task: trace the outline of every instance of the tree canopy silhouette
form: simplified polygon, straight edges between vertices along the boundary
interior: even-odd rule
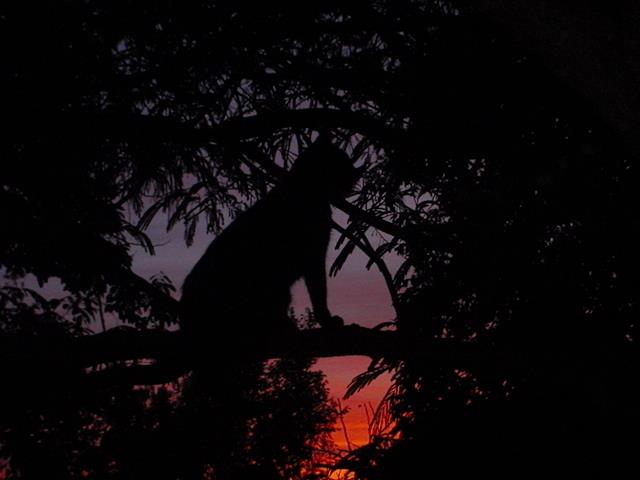
[[[303,362],[289,381],[311,384],[319,398],[303,400],[310,413],[304,428],[329,424],[333,415],[318,378],[308,378],[304,357],[364,353],[374,358],[370,369],[354,380],[353,389],[365,386],[379,371],[392,370],[395,379],[382,412],[395,420],[392,433],[342,459],[340,465],[367,479],[399,478],[417,470],[437,476],[490,473],[494,478],[557,476],[613,477],[632,463],[635,445],[626,435],[638,426],[637,339],[639,253],[637,111],[631,88],[639,61],[631,56],[637,43],[614,54],[619,62],[602,66],[606,42],[591,38],[584,51],[575,52],[591,24],[602,39],[619,27],[622,38],[637,39],[628,25],[636,7],[605,12],[601,22],[593,4],[579,7],[583,21],[567,30],[570,39],[552,52],[560,27],[535,28],[555,10],[542,0],[535,16],[516,15],[502,2],[447,2],[422,0],[291,2],[106,2],[91,1],[33,6],[18,2],[0,6],[2,135],[0,265],[8,281],[0,291],[0,368],[6,387],[0,410],[7,452],[22,478],[41,478],[42,468],[75,478],[88,472],[99,478],[124,472],[162,471],[165,478],[189,478],[184,471],[148,460],[161,451],[184,467],[190,458],[175,445],[180,416],[199,412],[171,401],[172,390],[138,387],[176,381],[189,371],[178,332],[173,284],[164,275],[144,280],[131,270],[134,247],[155,253],[145,231],[160,212],[167,214],[167,228],[183,228],[188,244],[200,227],[217,234],[228,221],[272,188],[318,131],[329,131],[365,171],[354,196],[334,205],[348,216],[347,225],[338,225],[340,252],[331,270],[336,273],[356,248],[363,251],[385,279],[396,312],[392,330],[346,327],[339,332],[301,331],[295,339],[274,339],[255,359],[282,358],[281,362]],[[305,474],[286,469],[307,451],[282,459],[262,443],[245,464],[273,463],[282,477]],[[118,446],[113,457],[81,461],[79,453],[97,438]],[[56,278],[65,290],[62,298],[49,298],[19,283],[33,277],[40,283]],[[126,446],[130,426],[146,448],[137,457]],[[81,447],[55,435],[82,426]],[[95,335],[104,315],[124,326]],[[391,251],[404,259],[396,272],[384,260]],[[622,76],[606,95],[599,87],[618,73]],[[558,25],[572,25],[566,9],[559,7]],[[311,441],[300,433],[296,453]]]

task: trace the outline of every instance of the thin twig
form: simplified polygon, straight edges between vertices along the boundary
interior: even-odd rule
[[[336,222],[332,220],[332,227],[353,242],[368,258],[374,262],[376,266],[382,275],[391,298],[394,309],[397,317],[399,314],[399,297],[394,285],[393,277],[384,260],[377,255],[373,247],[365,237],[357,237],[351,234],[343,227]]]
[[[348,451],[352,453],[352,445],[350,440],[349,437],[346,424],[344,420],[342,405],[339,399],[337,400],[338,404],[338,407],[339,411],[338,415],[345,439]]]

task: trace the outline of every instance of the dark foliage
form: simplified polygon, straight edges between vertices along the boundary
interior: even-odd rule
[[[633,461],[636,444],[632,435],[638,425],[637,340],[639,241],[637,164],[616,135],[593,110],[592,103],[555,77],[545,63],[490,22],[455,9],[445,2],[411,0],[334,2],[88,1],[13,3],[0,5],[0,95],[4,133],[1,140],[0,213],[5,225],[0,240],[0,263],[8,279],[59,279],[69,295],[63,303],[41,299],[12,288],[2,290],[1,332],[40,335],[46,345],[83,333],[103,311],[142,330],[175,323],[170,282],[160,279],[150,284],[130,272],[132,247],[154,248],[143,232],[158,213],[167,212],[169,229],[182,223],[189,243],[200,223],[213,232],[276,184],[297,154],[320,130],[332,132],[341,147],[367,169],[354,196],[336,206],[349,214],[334,272],[357,247],[366,252],[385,278],[397,311],[396,330],[421,348],[377,361],[371,375],[387,367],[395,371],[394,394],[387,397],[397,430],[342,462],[363,478],[381,479],[425,476],[515,478],[566,477],[614,478]],[[53,403],[10,404],[0,414],[8,434],[4,449],[25,478],[42,478],[40,470],[106,478],[126,471],[130,477],[180,478],[186,453],[166,442],[180,437],[181,406],[171,402],[172,390],[127,389],[96,398],[74,385]],[[296,371],[282,391],[266,381],[250,397],[268,396],[259,427],[240,436],[256,464],[273,462],[281,474],[296,478],[278,446],[291,439],[295,458],[309,458],[307,433],[331,418],[318,379],[284,359],[278,368]],[[419,353],[435,341],[478,348],[484,356],[427,363]],[[317,401],[294,437],[281,438],[292,408],[299,408]],[[30,385],[27,379],[35,364],[7,379],[36,399],[50,385]],[[284,401],[300,382],[316,386],[299,403]],[[393,251],[406,260],[396,273],[388,270],[384,255]]]

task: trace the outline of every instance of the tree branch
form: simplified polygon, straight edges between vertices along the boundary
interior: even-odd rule
[[[358,238],[354,235],[352,235],[344,228],[336,222],[332,220],[332,227],[355,243],[358,248],[374,263],[383,277],[388,291],[392,300],[392,304],[395,310],[396,316],[399,316],[400,304],[398,293],[394,285],[393,276],[381,256],[377,255],[375,250],[367,239],[365,234],[362,238]]]
[[[406,238],[407,234],[406,230],[401,227],[362,209],[344,200],[339,200],[334,202],[334,206],[345,213],[358,219],[382,232],[402,239]]]
[[[180,143],[201,145],[212,142],[226,142],[265,136],[283,128],[309,128],[313,129],[332,128],[347,128],[357,133],[365,134],[392,144],[401,144],[406,143],[404,132],[387,127],[382,121],[372,117],[367,111],[354,111],[325,108],[307,108],[301,109],[265,112],[252,116],[231,118],[214,126],[199,126],[166,118],[140,115],[136,116],[109,115],[105,114],[94,120],[97,128],[126,137],[141,137],[156,141],[161,138]]]
[[[140,331],[127,327],[120,327],[103,333],[58,341],[35,336],[4,335],[0,337],[0,373],[5,380],[15,378],[34,385],[38,382],[55,383],[55,378],[66,379],[61,385],[73,384],[80,389],[100,388],[116,385],[148,385],[173,382],[194,368],[189,359],[190,346],[186,345],[180,332],[158,331]],[[261,340],[258,346],[248,353],[250,360],[264,360],[274,358],[302,356],[306,357],[367,356],[374,358],[382,357],[401,360],[416,356],[435,365],[456,365],[461,367],[486,361],[486,353],[471,344],[461,345],[446,340],[428,341],[403,337],[396,331],[383,331],[352,325],[335,330],[317,329],[304,330],[290,335],[275,335]],[[212,352],[216,347],[216,339],[212,339]],[[5,391],[13,390],[9,382]]]

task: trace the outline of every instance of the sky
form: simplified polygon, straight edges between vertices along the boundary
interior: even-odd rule
[[[366,270],[366,257],[360,251],[355,251],[337,275],[328,279],[328,301],[331,312],[342,317],[347,325],[353,323],[368,327],[392,320],[394,316],[391,300],[382,277],[375,267]],[[315,367],[326,374],[331,395],[349,410],[344,416],[348,438],[353,447],[366,444],[368,439],[367,416],[365,405],[375,409],[389,387],[389,375],[383,376],[349,399],[342,398],[350,381],[368,367],[369,359],[365,357],[351,356],[319,359]],[[160,213],[150,225],[147,233],[156,246],[155,256],[150,256],[141,249],[134,251],[133,271],[146,278],[162,272],[170,278],[176,287],[180,287],[184,278],[203,253],[214,237],[205,233],[203,227],[198,231],[191,246],[186,248],[181,228],[166,232],[166,218]],[[292,287],[292,305],[297,313],[302,313],[310,304],[304,284],[301,280]],[[327,265],[331,264],[337,253],[334,246],[339,235],[334,231],[327,257]],[[334,439],[341,448],[348,448],[346,437],[339,424]],[[398,258],[390,257],[389,267],[393,272],[397,268]],[[345,218],[338,213],[333,216],[340,223],[344,224]]]

